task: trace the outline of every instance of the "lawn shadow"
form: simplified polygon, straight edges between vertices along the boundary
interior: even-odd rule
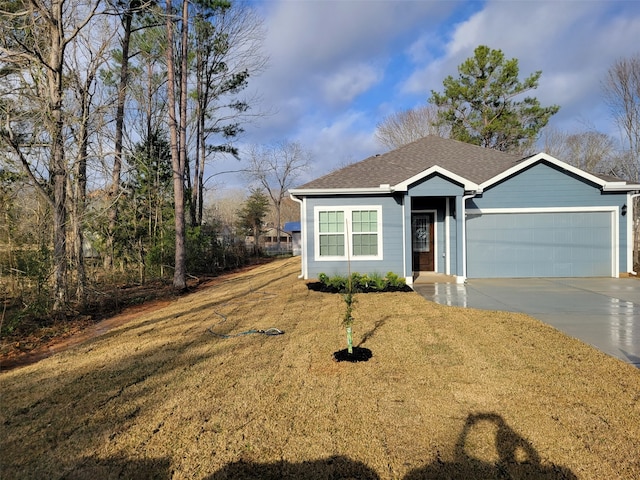
[[[168,480],[172,478],[171,463],[168,458],[132,459],[121,457],[114,457],[105,459],[101,459],[92,457],[85,457],[79,461],[77,465],[70,471],[58,478],[62,480],[107,479],[116,478],[127,478],[139,480]]]
[[[270,480],[293,479],[300,480],[329,479],[339,479],[380,480],[378,474],[366,465],[343,456],[334,456],[324,459],[294,463],[283,461],[271,463],[258,463],[241,461],[230,463],[210,476],[205,480]]]
[[[130,479],[170,479],[173,475],[169,468],[169,460],[155,459],[140,461],[123,457],[104,459],[82,456],[72,446],[81,445],[85,451],[99,451],[107,437],[111,442],[125,436],[148,412],[159,408],[164,400],[154,394],[154,381],[160,379],[168,385],[217,355],[222,355],[230,348],[251,350],[250,341],[241,347],[229,345],[203,351],[200,346],[214,342],[211,336],[204,332],[195,338],[185,338],[171,344],[163,344],[153,348],[127,352],[102,364],[91,364],[53,375],[39,383],[47,385],[46,394],[33,394],[34,384],[26,380],[21,387],[20,402],[5,406],[7,415],[2,427],[18,432],[28,447],[19,454],[20,448],[9,440],[0,436],[0,449],[5,455],[0,462],[0,470],[15,471],[14,475],[6,478],[51,478],[46,471],[47,459],[53,456],[61,464],[60,469],[68,473],[54,478],[79,479],[125,478]],[[150,435],[154,435],[160,431],[159,425]],[[8,447],[12,455],[5,454]]]
[[[500,415],[493,413],[469,414],[455,446],[453,462],[445,462],[439,458],[431,464],[408,473],[403,480],[450,479],[501,478],[520,479],[575,479],[579,478],[567,468],[553,464],[542,464],[539,454],[528,440],[517,433],[509,426]],[[489,427],[494,433],[495,449],[499,459],[493,462],[476,458],[470,454],[471,447],[478,447],[477,438],[471,440],[475,430]]]
[[[375,322],[374,327],[370,330],[364,333],[361,340],[356,347],[360,347],[376,334],[377,330],[385,325],[387,320],[388,320],[389,316],[386,316],[386,317]]]

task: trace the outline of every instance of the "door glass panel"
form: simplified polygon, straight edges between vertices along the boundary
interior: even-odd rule
[[[416,215],[413,217],[412,228],[412,234],[413,252],[429,252],[431,240],[430,235],[430,216],[426,214],[424,215]]]

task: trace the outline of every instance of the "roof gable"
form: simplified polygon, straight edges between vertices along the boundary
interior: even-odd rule
[[[475,185],[492,177],[513,165],[521,157],[457,141],[434,136],[428,136],[392,151],[371,157],[325,175],[298,188],[295,190],[348,189],[377,189],[384,185],[406,189],[407,185],[435,172],[441,173],[463,184]]]
[[[640,189],[640,185],[631,185],[622,180],[607,178],[589,173],[543,153],[524,158],[519,156],[436,136],[427,136],[390,152],[373,156],[335,171],[292,190],[292,194],[310,195],[328,193],[357,194],[374,193],[389,193],[395,191],[407,191],[410,185],[434,173],[439,174],[460,184],[468,191],[480,191],[515,174],[539,162],[546,161],[561,169],[568,171],[597,185],[605,191],[627,191]]]
[[[416,183],[423,179],[435,174],[439,175],[462,185],[465,190],[479,190],[479,185],[463,177],[438,166],[434,166],[394,186],[394,191],[407,191],[411,185]]]
[[[555,158],[548,154],[542,152],[526,158],[519,162],[515,165],[479,185],[480,189],[483,190],[516,174],[536,164],[543,163],[547,163],[553,165],[559,169],[563,170],[598,186],[604,191],[631,190],[638,187],[629,184],[624,180],[592,174]]]

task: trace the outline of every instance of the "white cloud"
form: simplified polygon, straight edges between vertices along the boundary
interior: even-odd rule
[[[268,1],[261,4],[266,16],[267,37],[263,47],[270,57],[270,67],[256,82],[266,101],[272,104],[281,104],[286,97],[297,96],[304,97],[308,103],[308,107],[318,109],[349,108],[339,102],[351,100],[371,87],[382,77],[381,68],[404,47],[404,37],[417,28],[427,30],[438,23],[449,10],[455,7],[456,2],[393,1]]]
[[[328,104],[335,105],[347,104],[360,94],[366,91],[373,85],[379,82],[382,77],[382,71],[364,63],[358,65],[348,66],[328,76],[323,82],[324,99]]]
[[[312,167],[303,181],[310,180],[330,172],[336,168],[361,160],[381,150],[371,130],[362,128],[363,124],[368,125],[368,120],[363,112],[353,111],[347,111],[334,119],[330,123],[320,124],[313,122],[308,123],[306,127],[300,131],[297,139],[311,151],[312,157]]]
[[[521,79],[538,69],[543,71],[539,87],[533,94],[545,105],[558,104],[562,110],[551,120],[564,128],[591,122],[598,126],[608,121],[601,97],[601,83],[609,67],[615,60],[638,52],[638,33],[640,29],[640,3],[611,0],[567,1],[509,1],[489,0],[484,3],[457,1],[306,1],[266,0],[256,3],[264,15],[267,32],[263,48],[271,60],[268,70],[260,77],[250,79],[250,87],[258,91],[273,114],[247,129],[247,143],[263,143],[285,138],[298,141],[313,152],[316,166],[310,175],[322,174],[344,163],[359,160],[381,150],[374,137],[375,125],[388,113],[424,104],[432,90],[442,91],[442,79],[449,75],[457,75],[457,65],[473,54],[474,47],[483,44],[503,50],[507,58],[519,58]]]
[[[559,104],[562,110],[551,120],[565,125],[583,123],[585,118],[594,118],[593,124],[603,123],[602,114],[601,83],[611,63],[619,57],[629,55],[638,50],[638,33],[640,29],[640,2],[593,1],[575,2],[540,1],[536,2],[517,2],[489,1],[482,10],[454,26],[445,54],[442,58],[425,65],[416,65],[415,71],[407,77],[402,89],[407,93],[430,95],[430,90],[442,91],[442,79],[448,75],[457,76],[457,66],[472,55],[476,46],[483,44],[504,51],[506,58],[518,58],[521,80],[538,69],[543,72],[538,89],[533,93],[544,105]]]

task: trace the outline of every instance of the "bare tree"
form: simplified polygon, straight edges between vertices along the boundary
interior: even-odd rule
[[[281,224],[281,211],[283,201],[296,178],[308,168],[310,160],[310,153],[297,142],[281,141],[271,145],[259,146],[253,146],[249,153],[250,164],[249,169],[249,175],[250,179],[257,182],[261,187],[265,189],[274,206],[276,214],[277,246],[280,250]]]
[[[438,124],[438,114],[439,108],[432,104],[391,114],[383,119],[377,126],[375,135],[377,139],[381,144],[390,149],[395,149],[429,135],[434,135],[447,138],[449,135],[449,128],[443,125]]]
[[[82,32],[71,45],[73,50],[68,61],[69,65],[69,83],[75,94],[75,104],[69,107],[76,113],[69,115],[69,128],[71,132],[72,144],[68,149],[75,159],[70,162],[69,183],[69,194],[71,209],[70,215],[74,241],[71,257],[75,266],[76,280],[76,299],[81,309],[86,305],[87,279],[84,262],[84,242],[85,214],[87,199],[87,170],[90,154],[90,141],[103,125],[99,118],[103,118],[104,110],[95,106],[96,84],[99,69],[107,62],[107,53],[112,44],[112,35],[104,24],[101,30],[96,24],[90,36]]]
[[[610,108],[612,116],[619,127],[623,137],[623,141],[629,153],[620,166],[621,172],[627,180],[640,181],[640,53],[631,57],[617,60],[610,68],[603,86],[605,98]]]
[[[105,267],[113,267],[113,243],[118,214],[118,207],[117,196],[120,188],[122,165],[124,125],[124,114],[129,76],[129,67],[130,55],[129,51],[134,13],[140,9],[141,0],[116,0],[112,2],[115,9],[120,18],[122,28],[120,74],[117,90],[117,101],[115,123],[114,156],[110,187],[108,193],[110,204],[108,215],[109,222],[107,232],[107,250],[105,258]]]
[[[68,258],[66,244],[68,215],[66,202],[69,168],[65,155],[65,129],[66,121],[64,113],[65,51],[70,43],[89,23],[96,13],[100,2],[70,5],[66,0],[53,0],[46,2],[24,0],[11,3],[3,3],[0,12],[3,34],[0,40],[0,51],[3,73],[13,77],[4,84],[12,90],[2,94],[9,96],[14,105],[6,110],[4,128],[0,130],[3,140],[18,158],[23,170],[53,210],[53,250],[54,264],[53,287],[54,298],[53,309],[59,311],[65,307],[67,300],[67,264]],[[44,176],[40,176],[33,161],[38,151],[47,158],[46,172]],[[18,131],[25,122],[34,127],[28,140]]]
[[[605,98],[609,105],[613,118],[621,130],[623,141],[626,147],[620,158],[617,167],[619,176],[637,183],[640,182],[640,52],[631,57],[617,60],[610,68],[603,86]],[[635,198],[634,219],[635,225],[634,232],[634,247],[636,263],[640,262],[640,199]]]
[[[573,133],[564,132],[556,129],[543,129],[544,152],[581,169],[592,173],[613,174],[615,170],[615,166],[618,155],[615,139],[610,136],[595,130]]]

